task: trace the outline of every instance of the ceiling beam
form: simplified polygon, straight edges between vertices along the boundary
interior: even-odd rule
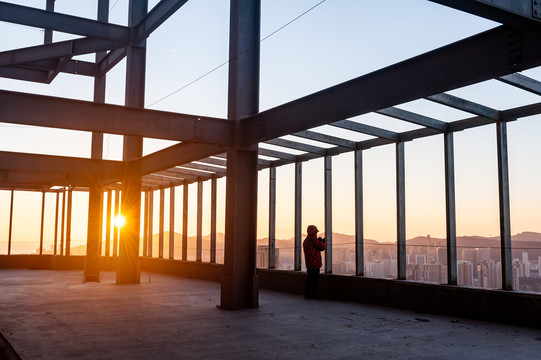
[[[133,135],[159,139],[213,143],[227,145],[232,144],[233,128],[233,123],[223,119],[196,116],[152,110],[132,108],[128,107],[37,95],[12,92],[0,90],[0,122],[49,127],[74,130],[98,132],[123,135]]]
[[[497,80],[516,87],[526,91],[528,91],[537,95],[541,95],[541,82],[537,80],[531,78],[518,73],[515,73],[497,78]]]
[[[166,170],[170,168],[184,164],[221,153],[225,150],[223,146],[217,145],[193,143],[181,143],[156,152],[139,159],[132,162],[132,165],[139,169],[139,173],[141,176],[162,170]]]
[[[187,0],[161,0],[158,4],[157,3],[149,13],[136,25],[134,30],[135,36],[134,43],[139,43],[145,39],[165,21],[187,2]]]
[[[384,138],[396,141],[398,138],[398,133],[380,128],[364,124],[349,120],[341,120],[328,124],[336,127],[361,133],[372,136]]]
[[[376,111],[376,113],[387,116],[421,126],[439,130],[440,131],[445,131],[447,127],[447,123],[436,119],[432,118],[408,111],[395,107],[388,107],[390,108],[383,109]]]
[[[355,149],[356,143],[353,141],[342,138],[329,135],[309,130],[304,130],[302,131],[293,133],[292,135],[310,140],[347,148]]]
[[[2,21],[39,28],[52,30],[72,34],[117,42],[128,43],[130,38],[130,29],[127,27],[64,14],[54,12],[2,2],[0,2],[0,21]]]
[[[497,121],[500,119],[500,112],[497,110],[474,102],[451,95],[449,94],[443,93],[426,97],[426,99],[437,103],[443,105],[447,106],[476,115],[481,116]]]
[[[63,58],[109,50],[119,48],[124,46],[122,43],[91,38],[82,38],[78,39],[70,40],[55,43],[35,46],[13,50],[0,52],[0,66],[6,66],[15,65],[44,60]]]
[[[299,151],[307,152],[322,155],[326,155],[326,149],[324,148],[297,142],[285,139],[278,138],[276,139],[272,139],[265,142],[267,144],[284,147],[292,149]]]
[[[541,28],[521,31],[502,26],[415,57],[282,105],[241,121],[241,130],[239,141],[242,145],[249,145],[340,120],[345,119],[472,84],[502,76],[519,71],[541,65]],[[517,44],[509,39],[520,39],[520,58],[512,56]]]

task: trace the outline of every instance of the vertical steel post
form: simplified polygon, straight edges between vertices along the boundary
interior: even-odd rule
[[[182,260],[187,260],[187,255],[188,249],[187,245],[188,237],[188,196],[189,196],[188,192],[189,188],[187,183],[183,183],[183,220],[182,243]]]
[[[225,309],[256,308],[259,304],[259,285],[256,272],[257,212],[258,156],[256,144],[247,148],[238,146],[228,147],[227,154],[226,212],[225,258],[221,286],[221,307]],[[228,90],[228,120],[235,121],[237,134],[241,131],[239,122],[244,118],[257,114],[259,110],[259,73],[261,4],[260,0],[232,0],[230,15],[229,75]]]
[[[210,263],[216,263],[216,243],[217,237],[216,239],[217,225],[217,179],[213,177],[211,180],[211,228],[210,251]]]
[[[143,255],[145,258],[148,254],[148,242],[149,238],[148,234],[149,214],[149,191],[145,191],[144,194],[144,213],[143,218],[144,216],[143,222],[144,220],[143,227]]]
[[[154,203],[154,191],[150,189],[149,196],[149,205],[148,203],[149,208],[148,231],[148,236],[147,234],[148,240],[148,247],[147,256],[152,258],[153,254],[153,244],[154,240],[153,229],[154,211],[153,207]]]
[[[269,221],[268,256],[268,268],[273,269],[276,267],[275,260],[275,246],[276,224],[276,169],[273,165],[269,169]]]
[[[355,186],[355,254],[356,276],[364,276],[364,226],[363,191],[363,151],[360,149],[354,151],[354,168],[355,172],[354,176]]]
[[[325,220],[325,234],[327,249],[325,252],[325,273],[332,273],[332,157],[327,154],[324,158],[324,198]]]
[[[164,188],[160,188],[159,192],[160,196],[159,213],[159,258],[163,258],[164,252],[164,215],[165,209],[164,205],[165,195],[165,190]]]
[[[44,29],[44,44],[51,44],[53,39],[53,31],[50,29]],[[47,0],[46,5],[46,11],[53,12],[54,12],[54,10],[55,0]]]
[[[100,187],[101,179],[93,177],[89,190],[88,222],[87,231],[87,241],[85,265],[85,282],[99,282],[99,256],[101,256],[103,212],[103,194]],[[102,159],[103,155],[103,133],[92,132],[91,159]],[[105,103],[106,77],[103,75],[94,79],[94,103]],[[97,21],[107,22],[109,15],[109,0],[98,0]],[[96,63],[105,56],[105,52],[96,53]]]
[[[8,250],[7,254],[10,255],[11,255],[12,242],[12,234],[13,216],[14,196],[14,190],[11,190],[10,209],[9,232],[8,230]]]
[[[105,246],[105,256],[109,257],[110,255],[111,239],[111,223],[112,201],[112,190],[109,189],[107,192],[106,216],[106,225]]]
[[[40,236],[40,242],[39,255],[42,255],[43,253],[43,247],[44,229],[44,225],[45,205],[45,191],[43,191],[42,194],[41,214]]]
[[[175,187],[171,185],[170,190],[170,203],[169,226],[169,259],[174,259],[174,232],[175,228],[174,224],[175,210]]]
[[[402,141],[396,144],[396,185],[397,207],[397,276],[399,280],[406,280],[406,233],[405,210],[405,145]]]
[[[73,191],[70,187],[68,190],[67,205],[66,226],[66,235],[65,252],[66,256],[70,256],[71,241],[71,237],[72,215],[72,209]]]
[[[122,211],[126,221],[120,233],[120,255],[117,264],[117,284],[135,284],[140,283],[140,275],[141,269],[139,255],[141,188],[142,178],[135,167],[128,166],[123,182]],[[125,103],[127,107],[144,108],[146,57],[146,39],[139,44],[131,43],[127,48],[126,77],[126,94]],[[141,136],[124,136],[123,151],[123,159],[128,165],[132,161],[142,157],[143,140]],[[148,10],[148,0],[130,0],[128,26],[132,27],[139,23],[145,16]]]
[[[294,231],[295,231],[294,238],[294,271],[301,271],[302,267],[302,253],[303,249],[302,244],[302,162],[295,162],[295,194],[294,192],[295,199],[294,204],[295,208]]]
[[[115,221],[113,227],[113,257],[116,257],[118,254],[118,240],[119,230],[117,225]],[[119,215],[120,199],[120,190],[116,188],[115,193],[115,197],[114,216],[115,220],[116,220]]]
[[[62,190],[62,208],[61,229],[60,250],[60,255],[64,255],[64,246],[65,226],[66,198],[66,190],[64,187]]]
[[[57,190],[56,194],[55,213],[55,226],[54,235],[53,254],[55,255],[57,254],[58,236],[58,229],[59,209],[59,193]]]
[[[196,261],[201,262],[202,260],[202,218],[203,196],[203,182],[198,180],[197,185],[197,231],[196,254]]]
[[[502,289],[507,290],[512,290],[512,269],[511,238],[510,213],[509,185],[508,166],[507,123],[502,121],[496,124],[497,134],[498,169],[499,191],[500,228],[501,248],[502,278]]]
[[[457,285],[457,259],[456,236],[456,218],[455,195],[455,183],[454,160],[454,136],[452,132],[444,134],[445,178],[446,213],[447,260],[447,268],[448,284],[453,285]]]

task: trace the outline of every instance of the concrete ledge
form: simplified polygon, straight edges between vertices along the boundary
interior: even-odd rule
[[[201,263],[190,261],[163,259],[145,257],[141,257],[141,266],[142,270],[163,274],[179,276],[192,279],[207,280],[209,281],[220,282],[221,280],[223,266],[222,264],[208,263]]]
[[[53,270],[83,270],[86,257],[84,256],[72,256],[50,255],[0,255],[0,268],[44,269]],[[116,258],[99,257],[100,269],[104,271],[115,271]]]

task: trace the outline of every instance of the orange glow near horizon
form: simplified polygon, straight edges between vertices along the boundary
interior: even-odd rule
[[[114,223],[116,227],[120,229],[121,228],[126,224],[126,220],[124,216],[120,214],[114,218]]]

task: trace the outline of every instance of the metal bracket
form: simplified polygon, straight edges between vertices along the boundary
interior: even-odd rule
[[[534,18],[541,19],[541,0],[532,0],[532,15]]]
[[[195,139],[199,139],[203,138],[203,134],[204,130],[203,131],[203,126],[202,122],[200,118],[196,118],[198,119],[194,120],[194,137]]]

